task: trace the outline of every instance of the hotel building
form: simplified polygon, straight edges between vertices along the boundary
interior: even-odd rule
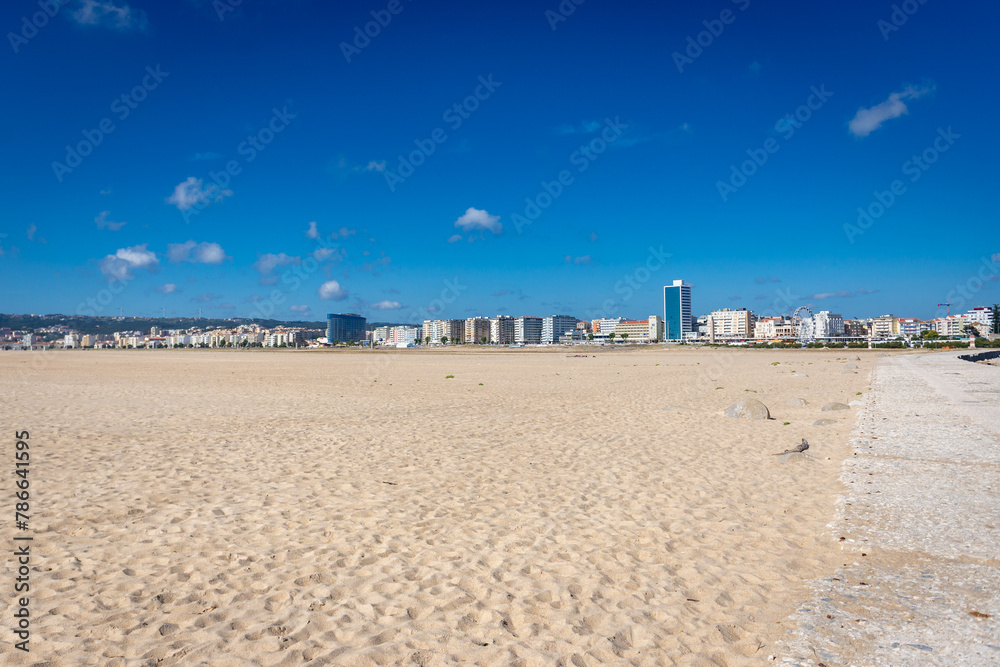
[[[683,340],[691,336],[691,285],[680,280],[674,280],[672,285],[664,286],[664,340]]]

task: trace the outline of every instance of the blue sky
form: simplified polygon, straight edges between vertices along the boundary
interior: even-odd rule
[[[0,8],[5,159],[0,164],[5,205],[0,226],[0,312],[262,317],[321,320],[327,312],[360,312],[371,319],[397,321],[504,314],[647,317],[662,312],[662,286],[679,277],[693,284],[693,311],[742,306],[771,315],[802,304],[860,317],[886,313],[930,319],[949,300],[953,311],[1000,301],[1000,259],[995,174],[998,156],[995,28],[1000,8],[990,2],[872,2],[766,3],[748,0],[703,3],[579,2],[265,1],[11,0]]]

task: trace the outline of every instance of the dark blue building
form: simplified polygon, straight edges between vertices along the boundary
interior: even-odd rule
[[[330,344],[356,342],[360,342],[366,340],[366,318],[356,314],[328,314],[327,339]]]

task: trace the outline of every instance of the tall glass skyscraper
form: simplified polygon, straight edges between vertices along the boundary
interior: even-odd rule
[[[365,340],[366,335],[365,331],[366,323],[366,318],[356,314],[328,314],[327,339],[330,344],[350,342],[359,342]]]
[[[664,286],[664,340],[685,340],[691,331],[691,285],[680,280],[674,280],[672,285]]]

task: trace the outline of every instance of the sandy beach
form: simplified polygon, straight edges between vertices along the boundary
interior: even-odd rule
[[[362,353],[269,351],[65,351],[31,362],[34,353],[0,353],[5,428],[12,453],[14,431],[30,431],[32,508],[31,653],[14,650],[10,629],[0,644],[0,663],[82,665],[447,665],[736,665],[761,663],[796,624],[791,618],[815,581],[843,563],[827,527],[833,518],[856,409],[823,412],[823,404],[864,399],[876,355],[852,350],[748,351],[672,349],[457,350]],[[771,421],[726,418],[723,409],[748,396],[768,405]],[[773,456],[803,439],[811,443],[806,455]],[[0,614],[11,619],[13,599],[0,598]],[[13,524],[3,522],[4,541],[11,545]],[[13,580],[13,564],[6,558],[3,575]],[[11,498],[11,476],[5,476],[4,497]]]

